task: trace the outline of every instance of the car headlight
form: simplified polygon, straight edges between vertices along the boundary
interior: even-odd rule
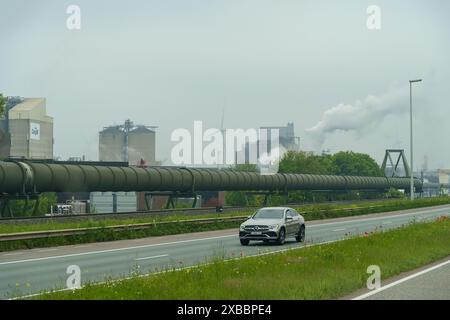
[[[268,226],[269,228],[269,230],[277,230],[279,227],[279,225],[277,224]]]
[[[245,227],[244,225],[240,225],[240,231],[244,231]]]

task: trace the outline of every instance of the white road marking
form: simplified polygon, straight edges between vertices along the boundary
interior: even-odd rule
[[[362,300],[366,298],[376,294],[390,288],[402,283],[410,280],[427,273],[431,271],[435,270],[444,266],[450,264],[450,260],[448,260],[444,262],[429,268],[416,273],[396,281],[389,284],[380,288],[354,298],[351,300]]]
[[[134,260],[138,261],[152,259],[164,257],[170,256],[167,254],[163,254],[165,255],[160,255],[147,257],[137,258]]]
[[[345,229],[347,228],[343,228],[339,229],[337,229],[331,230],[334,232],[338,232],[347,230]]]

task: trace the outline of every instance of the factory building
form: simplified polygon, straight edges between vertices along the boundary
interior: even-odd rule
[[[35,159],[53,159],[53,118],[47,115],[46,110],[46,102],[45,98],[32,98],[8,97],[5,110],[5,115],[0,120],[0,156],[5,157]]]
[[[128,120],[122,125],[118,125],[106,127],[99,133],[99,160],[103,162],[105,161],[112,162],[128,162],[130,166],[142,166],[157,165],[155,157],[156,138],[155,127],[140,125],[135,125],[132,121]],[[141,210],[145,209],[145,201],[143,193],[128,192],[126,193],[91,193],[90,200],[93,212],[101,213],[104,212],[117,212]]]
[[[100,161],[112,161],[127,162],[131,165],[140,165],[144,163],[147,165],[156,165],[155,154],[155,132],[154,127],[139,125],[135,125],[128,119],[123,125],[111,126],[104,128],[99,134],[99,157]]]
[[[123,212],[132,212],[136,211],[136,192],[91,192],[90,195],[90,199],[91,207],[90,209],[92,213],[100,213]]]
[[[279,140],[278,140],[280,151],[280,158],[286,151],[293,151],[300,152],[300,137],[295,136],[294,127],[294,123],[290,122],[285,126],[268,126],[260,127],[260,130],[265,130],[267,133],[267,137],[263,140],[259,138],[256,143],[252,143],[246,142],[244,146],[243,145],[240,151],[236,151],[235,162],[239,163],[238,159],[244,159],[243,163],[250,164],[252,163],[250,156],[251,150],[256,150],[258,158],[262,156],[262,152],[260,150],[260,145],[265,145],[266,152],[270,154],[272,151],[272,145],[271,141],[273,136],[274,129],[278,131]]]
[[[114,161],[121,162],[125,160],[124,151],[124,144],[125,136],[124,132],[117,127],[107,127],[99,133],[99,161]]]
[[[296,151],[296,152],[300,151],[300,137],[295,136],[294,127],[294,122],[290,122],[285,126],[274,126],[262,127],[259,129],[264,129],[268,132],[270,137],[270,132],[273,130],[278,130],[279,134],[279,145],[287,151]],[[270,153],[270,146],[268,150]]]

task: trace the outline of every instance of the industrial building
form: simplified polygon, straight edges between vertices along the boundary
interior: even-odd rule
[[[102,162],[127,162],[132,166],[143,166],[156,165],[155,153],[156,141],[155,126],[135,125],[132,121],[126,120],[124,124],[105,127],[99,134],[99,160]],[[141,210],[145,209],[145,197],[144,193],[127,192],[128,193],[113,193],[91,193],[90,200],[92,210],[97,213],[108,212],[117,212]]]
[[[54,142],[53,135],[53,118],[47,115],[46,110],[46,102],[45,98],[32,98],[8,97],[5,110],[5,114],[0,120],[0,156],[4,157],[34,159],[53,159],[53,146]]]
[[[155,132],[154,127],[139,125],[135,125],[129,119],[122,125],[117,125],[105,127],[99,134],[99,157],[100,163],[95,163],[102,166],[107,165],[114,166],[142,166],[157,165],[155,158]],[[144,193],[128,192],[64,192],[58,194],[58,202],[64,204],[77,202],[78,203],[87,203],[86,212],[95,213],[120,212],[126,212],[146,209],[145,204]],[[93,163],[95,162],[85,162],[84,156],[80,157],[71,157],[67,163],[80,164]]]
[[[267,133],[267,137],[264,139],[258,138],[258,141],[255,143],[246,142],[244,146],[242,146],[241,150],[235,152],[235,162],[240,164],[239,159],[244,159],[243,163],[250,164],[252,163],[250,155],[252,150],[256,150],[258,159],[262,156],[262,152],[260,149],[261,145],[264,145],[267,153],[271,155],[272,149],[272,145],[271,141],[274,130],[278,130],[279,140],[280,157],[282,157],[283,153],[289,151],[300,151],[300,137],[295,136],[294,127],[294,123],[290,122],[285,126],[268,126],[260,127],[260,130],[265,130]]]
[[[91,213],[100,213],[123,212],[131,212],[136,211],[136,207],[137,199],[135,192],[90,192]]]
[[[295,136],[294,128],[294,124],[293,122],[289,122],[286,126],[274,126],[262,127],[259,129],[264,129],[268,131],[269,135],[272,130],[278,130],[279,134],[279,144],[287,151],[300,151],[300,137]],[[270,148],[268,150],[270,153]]]
[[[123,125],[119,125],[106,127],[99,133],[99,161],[112,161],[127,162],[131,165],[141,165],[144,163],[147,165],[156,165],[155,154],[155,132],[154,127],[139,125],[135,125],[128,119]]]

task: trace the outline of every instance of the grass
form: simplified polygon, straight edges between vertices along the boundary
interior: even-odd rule
[[[308,213],[304,214],[306,221],[336,218],[347,216],[352,216],[375,213],[394,211],[411,209],[450,204],[450,197],[443,196],[443,197],[415,199],[414,201],[407,199],[399,199],[371,202],[358,203],[343,205],[318,205],[303,209],[298,210],[302,213],[305,211]],[[348,211],[348,209],[353,209],[352,211]]]
[[[383,279],[414,269],[450,255],[450,219],[443,218],[431,223],[416,223],[397,230],[376,233],[339,242],[286,251],[269,255],[226,261],[216,261],[211,264],[175,271],[117,281],[108,281],[102,284],[89,284],[79,290],[48,293],[37,298],[42,299],[222,299],[333,299],[347,295],[365,286],[368,276],[366,272],[368,266],[376,264],[380,267]]]
[[[63,222],[57,221],[33,224],[0,224],[0,234],[27,232],[49,230],[57,230],[96,227],[101,228],[82,235],[21,240],[5,241],[0,241],[0,251],[8,251],[34,248],[108,241],[142,238],[152,236],[160,236],[203,231],[220,230],[238,227],[241,222],[219,222],[210,224],[178,223],[179,220],[219,217],[248,216],[253,211],[238,211],[219,214],[215,213],[194,216],[190,215],[176,214],[168,216],[99,220],[88,219],[83,221]],[[364,202],[353,204],[321,204],[301,206],[297,209],[304,215],[306,221],[335,218],[415,208],[434,206],[450,203],[450,197],[418,199],[412,202],[406,199]],[[115,231],[109,230],[105,227],[119,225],[128,225],[155,222],[158,228],[150,228],[143,230],[131,230]],[[158,222],[173,221],[171,224],[158,225]]]
[[[107,219],[97,220],[94,218],[88,218],[79,221],[61,222],[56,220],[52,221],[32,224],[27,224],[23,223],[17,224],[0,224],[0,234],[27,232],[37,231],[56,230],[73,229],[82,228],[105,227],[121,225],[128,225],[144,223],[175,222],[182,220],[197,219],[206,218],[243,216],[248,215],[250,211],[243,212],[236,211],[222,214],[212,213],[211,214],[189,215],[178,213],[165,216],[159,216],[136,218]]]

